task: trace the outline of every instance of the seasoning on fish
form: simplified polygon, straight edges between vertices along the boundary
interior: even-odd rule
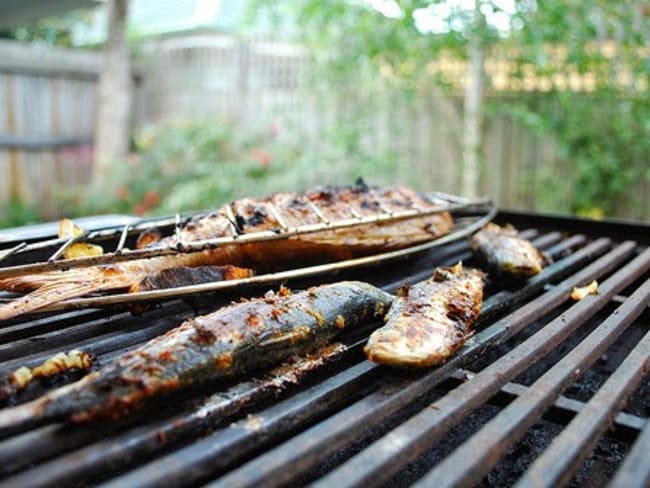
[[[532,276],[541,272],[545,258],[535,247],[531,242],[520,237],[516,229],[509,225],[502,227],[490,222],[472,238],[472,248],[479,258],[487,264],[494,273],[508,275],[515,278],[523,278]]]
[[[248,278],[254,275],[253,270],[229,265],[224,266],[212,266],[182,267],[166,269],[146,277],[140,282],[129,289],[130,292],[138,292],[156,290],[203,283]]]
[[[196,253],[163,256],[108,265],[0,279],[0,289],[31,293],[0,306],[0,320],[37,310],[61,301],[93,292],[126,289],[135,286],[147,277],[169,268],[232,264],[261,271],[282,269],[288,264],[294,265],[352,258],[405,247],[430,240],[448,233],[454,224],[448,211],[429,216],[387,223],[377,223],[300,235],[292,238],[236,245],[226,245]],[[213,212],[193,219],[183,225],[179,233],[162,239],[145,239],[149,247],[177,245],[178,241],[189,242],[232,235],[234,226],[243,234],[266,230],[275,230],[287,227],[373,215],[383,211],[396,211],[420,208],[425,210],[440,209],[440,205],[405,187],[372,188],[359,179],[355,185],[342,187],[320,187],[301,193],[277,193],[262,199],[240,199]]]
[[[282,287],[278,293],[269,292],[264,297],[232,304],[207,315],[189,319],[178,327],[121,356],[108,366],[75,383],[51,392],[38,399],[24,405],[0,411],[0,436],[6,435],[19,425],[37,420],[63,418],[78,422],[97,418],[119,418],[170,392],[206,382],[240,376],[253,370],[273,365],[292,355],[299,355],[315,349],[329,341],[344,328],[354,327],[366,321],[382,319],[394,296],[363,282],[340,282],[313,288],[294,294]]]
[[[96,358],[92,355],[84,351],[78,350],[74,350],[67,352],[61,352],[49,358],[41,364],[33,368],[22,366],[8,375],[0,383],[0,403],[24,389],[35,380],[47,379],[69,371],[89,371],[96,363]]]
[[[464,269],[461,262],[451,268],[436,268],[431,279],[415,284],[395,299],[385,319],[386,324],[372,333],[364,350],[371,361],[392,366],[421,368],[443,363],[457,350],[462,346],[471,332],[471,327],[478,317],[482,303],[484,276],[482,272],[472,269]]]

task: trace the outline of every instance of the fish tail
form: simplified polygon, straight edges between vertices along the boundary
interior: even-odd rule
[[[87,268],[66,271],[14,277],[0,280],[0,289],[23,292],[28,291],[29,293],[0,306],[0,320],[6,320],[22,314],[33,312],[68,299],[79,297],[93,292],[128,287],[132,280],[127,279],[127,275],[117,270],[106,270],[99,268]]]

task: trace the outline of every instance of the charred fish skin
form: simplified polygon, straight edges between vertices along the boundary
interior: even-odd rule
[[[221,207],[216,211],[193,218],[182,226],[178,234],[162,238],[156,235],[144,236],[137,247],[153,248],[162,246],[175,247],[181,242],[187,243],[233,235],[233,227],[239,233],[247,234],[263,231],[279,231],[285,227],[291,228],[302,225],[316,224],[416,209],[438,212],[431,215],[392,222],[369,223],[360,226],[314,232],[290,238],[221,246],[199,252],[160,256],[106,265],[12,277],[0,279],[0,290],[6,290],[30,293],[5,304],[0,304],[0,321],[41,309],[55,303],[93,293],[120,290],[137,290],[140,283],[146,278],[171,268],[232,265],[255,269],[256,273],[279,270],[284,268],[354,258],[407,247],[437,238],[449,233],[454,225],[452,216],[442,203],[433,201],[413,190],[403,186],[387,187],[368,186],[361,180],[354,185],[337,187],[327,186],[314,188],[304,192],[276,193],[264,198],[243,198]]]
[[[510,225],[503,227],[489,223],[473,237],[471,245],[477,256],[489,266],[491,270],[497,274],[506,275],[519,279],[533,276],[541,272],[544,262],[544,257],[531,242],[520,237],[516,229]]]
[[[129,289],[130,292],[137,292],[157,290],[219,281],[241,279],[252,277],[254,274],[253,270],[229,265],[224,266],[208,266],[186,267],[169,268],[153,274],[146,277],[140,282]]]
[[[430,279],[413,285],[405,294],[395,299],[385,318],[386,324],[372,333],[364,350],[371,361],[391,366],[410,368],[422,368],[444,363],[454,352],[462,346],[469,335],[473,324],[478,317],[482,303],[484,280],[484,274],[478,270],[466,269],[460,263],[453,267],[436,269]]]
[[[286,288],[277,293],[270,292],[261,298],[231,304],[210,314],[193,318],[135,350],[124,354],[108,367],[93,373],[76,383],[54,391],[26,405],[0,411],[0,433],[17,419],[36,417],[52,419],[65,418],[74,421],[84,421],[96,418],[119,418],[143,406],[154,398],[179,389],[237,376],[277,363],[290,356],[302,354],[323,345],[345,328],[356,326],[365,321],[382,318],[394,297],[368,284],[360,282],[340,282],[316,287],[292,295]]]

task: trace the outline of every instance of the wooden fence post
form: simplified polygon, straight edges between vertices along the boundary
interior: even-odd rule
[[[477,35],[472,34],[469,43],[469,58],[467,66],[467,80],[464,101],[464,109],[462,145],[463,157],[461,184],[461,191],[468,196],[477,196],[479,184],[480,150],[482,146],[481,127],[483,116],[483,96],[484,74],[483,70],[484,54],[483,47]]]
[[[126,34],[128,11],[128,0],[109,0],[109,17],[108,36],[105,48],[105,59],[100,76],[94,154],[94,162],[93,183],[98,184],[103,182],[110,171],[110,165],[127,155],[129,150],[130,120],[132,93],[132,82],[130,70],[130,56]]]

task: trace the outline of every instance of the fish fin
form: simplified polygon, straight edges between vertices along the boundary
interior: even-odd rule
[[[130,283],[126,282],[124,273],[109,271],[99,268],[87,268],[56,273],[46,273],[22,277],[14,277],[0,281],[0,289],[6,289],[14,291],[25,291],[34,290],[25,295],[0,306],[0,320],[6,320],[27,313],[33,312],[67,299],[79,297],[92,292],[128,287]]]

